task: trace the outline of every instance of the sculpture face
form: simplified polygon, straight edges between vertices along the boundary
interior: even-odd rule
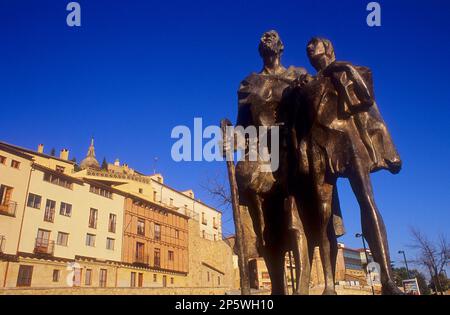
[[[262,57],[281,55],[282,52],[284,48],[283,43],[282,43],[278,33],[275,31],[267,31],[269,32],[265,32],[261,38],[259,46],[259,52]]]
[[[327,48],[322,40],[316,38],[311,40],[307,46],[307,54],[310,61],[313,66],[317,71],[322,70],[332,62],[334,61],[334,53],[332,45]],[[328,44],[331,45],[331,43]]]

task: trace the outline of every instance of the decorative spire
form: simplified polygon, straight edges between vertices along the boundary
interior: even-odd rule
[[[94,137],[91,137],[91,141],[87,154],[86,158],[80,163],[80,167],[83,169],[90,168],[100,169],[100,165],[98,161],[96,160],[95,156]]]
[[[95,138],[91,137],[91,142],[90,146],[88,150],[87,157],[91,157],[95,158],[95,154],[94,139]]]

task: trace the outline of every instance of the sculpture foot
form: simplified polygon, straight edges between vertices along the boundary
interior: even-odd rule
[[[325,288],[322,294],[323,295],[337,295],[337,293],[334,288]]]
[[[395,284],[392,280],[389,280],[388,282],[382,285],[382,295],[404,295],[404,294]]]

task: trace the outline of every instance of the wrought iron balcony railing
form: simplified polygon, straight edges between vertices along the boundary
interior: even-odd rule
[[[161,257],[154,257],[154,267],[159,268],[161,267],[160,258]]]
[[[137,254],[136,256],[135,254],[134,261],[132,261],[136,264],[145,265],[149,265],[149,256],[147,255],[141,254]]]
[[[53,255],[54,253],[55,241],[46,239],[38,238],[36,238],[34,253],[38,254],[42,254]]]
[[[17,203],[13,201],[7,201],[2,204],[0,204],[0,214],[3,215],[14,217],[16,216],[16,213]]]

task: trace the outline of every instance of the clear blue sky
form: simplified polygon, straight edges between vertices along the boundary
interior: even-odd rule
[[[117,157],[142,172],[152,173],[153,157],[158,156],[157,170],[163,173],[168,184],[180,189],[193,188],[200,199],[215,204],[201,186],[208,176],[224,173],[225,163],[176,163],[171,160],[171,128],[181,124],[192,126],[194,117],[203,117],[205,124],[217,124],[222,117],[236,118],[236,90],[240,81],[250,72],[262,68],[257,48],[260,35],[269,28],[278,30],[285,44],[284,64],[310,67],[305,56],[305,46],[309,38],[315,35],[326,36],[334,42],[338,58],[373,68],[377,100],[404,162],[404,169],[396,177],[384,171],[373,175],[376,198],[387,225],[392,257],[400,265],[398,250],[410,243],[408,226],[416,226],[433,239],[439,232],[448,234],[450,218],[450,196],[449,143],[450,91],[448,78],[450,73],[450,46],[449,35],[450,5],[448,1],[380,1],[382,8],[382,28],[369,28],[365,22],[367,1],[352,0],[334,1],[136,1],[81,0],[82,24],[81,28],[70,28],[65,24],[67,0],[41,0],[31,1],[1,0],[0,5],[0,96],[1,111],[0,140],[35,149],[38,143],[44,143],[47,151],[67,147],[79,161],[85,155],[91,135],[95,136],[98,159],[105,157],[110,161]],[[348,233],[342,240],[350,246],[359,247],[361,242],[353,236],[360,230],[359,209],[346,181],[342,180],[339,187],[344,218]],[[225,233],[234,229],[227,209],[224,215]]]

